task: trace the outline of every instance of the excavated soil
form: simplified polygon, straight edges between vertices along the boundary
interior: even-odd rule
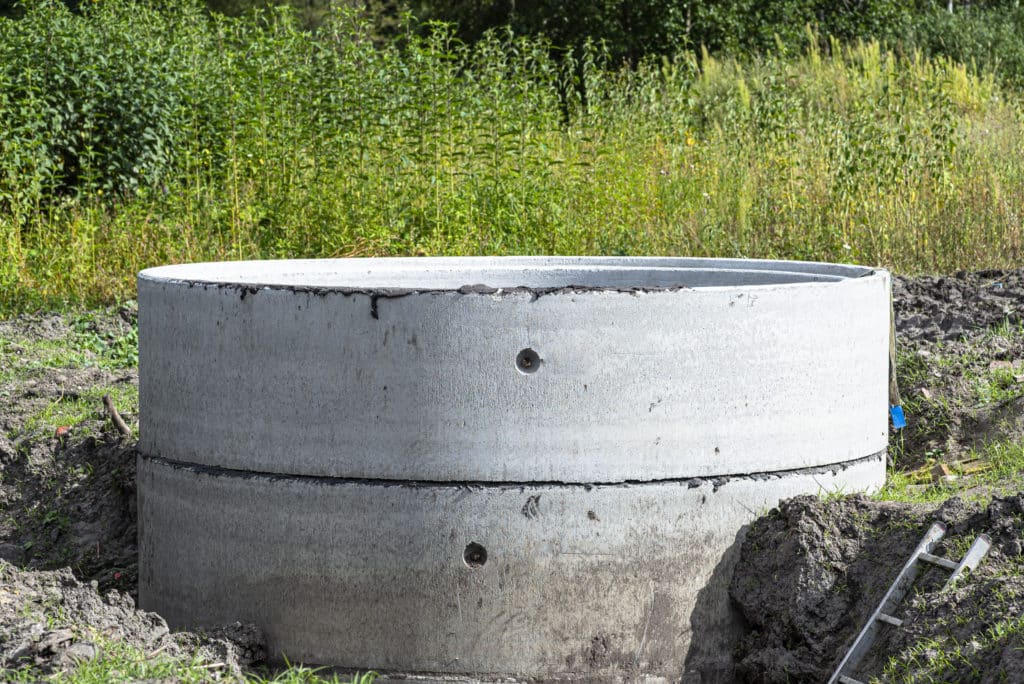
[[[55,406],[80,400],[91,388],[138,384],[136,369],[103,368],[91,354],[76,349],[73,361],[61,363],[70,339],[111,339],[134,325],[134,310],[124,309],[88,316],[88,330],[72,329],[72,315],[23,316],[0,322],[0,343],[5,344],[0,360],[0,682],[18,673],[20,680],[67,672],[81,662],[96,658],[113,644],[130,646],[152,657],[198,659],[209,664],[210,681],[239,679],[244,671],[264,659],[262,634],[252,625],[234,624],[202,634],[172,633],[160,615],[136,609],[137,583],[135,441],[116,432],[99,401],[86,419],[44,433],[31,418]],[[126,413],[123,418],[132,423],[135,417]]]
[[[730,592],[749,627],[736,653],[736,679],[751,682],[824,682],[932,519],[946,520],[951,529],[941,553],[960,554],[972,537],[985,531],[994,537],[994,550],[971,579],[951,592],[941,592],[941,571],[922,577],[918,593],[903,606],[904,629],[887,629],[860,674],[863,680],[882,673],[889,656],[901,656],[926,681],[1024,681],[1024,645],[1013,626],[1024,613],[1024,576],[1016,573],[1023,562],[1024,496],[998,497],[987,507],[952,499],[941,505],[896,504],[855,497],[828,499],[803,497],[788,501],[753,523],[745,537]],[[136,370],[77,364],[43,364],[28,376],[5,380],[0,366],[0,673],[31,667],[39,674],[66,671],[119,641],[156,656],[199,654],[213,664],[210,679],[231,679],[263,657],[261,635],[251,626],[231,625],[209,634],[169,633],[163,618],[135,607],[137,580],[135,486],[135,441],[116,432],[99,403],[86,419],[48,434],[25,428],[32,416],[49,406],[80,397],[95,386],[137,385]],[[1003,368],[1014,378],[1018,358],[1024,360],[1024,335],[992,334],[993,327],[1024,322],[1024,270],[894,280],[899,351],[919,372],[902,381],[905,398],[947,393],[954,408],[943,415],[922,408],[905,435],[897,466],[913,467],[931,453],[953,458],[987,438],[1024,436],[1023,411],[1017,398],[980,407],[958,383],[965,370]],[[36,315],[0,321],[0,340],[11,348],[67,338],[69,315]],[[93,333],[110,336],[134,323],[134,310],[122,309],[92,315]],[[952,356],[970,357],[967,367],[935,362]]]
[[[949,571],[929,567],[915,582],[915,592],[905,601],[898,617],[905,621],[901,628],[886,626],[856,676],[863,682],[882,675],[891,656],[900,660],[898,681],[1024,682],[1024,641],[1019,625],[1024,606],[1024,578],[1019,573],[1024,515],[1024,496],[994,499],[989,506],[969,505],[957,497],[935,507],[872,501],[860,496],[832,501],[803,496],[788,501],[753,524],[745,540],[729,591],[752,629],[738,650],[737,678],[752,682],[826,682],[932,522],[944,521],[950,529],[934,553],[959,559],[969,543],[983,532],[993,536],[992,551],[970,578],[943,592]]]
[[[898,340],[910,344],[968,339],[984,335],[986,330],[1007,322],[1016,325],[1024,321],[1024,271],[991,270],[978,272],[962,272],[949,276],[925,276],[913,278],[894,277],[893,292]]]

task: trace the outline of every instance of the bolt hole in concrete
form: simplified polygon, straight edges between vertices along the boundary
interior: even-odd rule
[[[525,348],[519,352],[516,358],[516,365],[519,371],[525,374],[532,374],[538,370],[542,361],[537,352],[530,348]]]
[[[483,546],[475,542],[470,542],[464,550],[463,559],[466,565],[471,568],[480,568],[487,562],[487,551]]]
[[[273,660],[479,681],[679,682],[680,674],[728,670],[737,633],[727,592],[744,525],[785,497],[823,492],[870,490],[884,483],[887,418],[890,284],[887,272],[856,266],[777,261],[590,257],[508,257],[309,260],[188,264],[148,269],[139,276],[139,602],[175,627],[216,626],[240,620],[261,626]],[[344,615],[360,615],[357,630]]]

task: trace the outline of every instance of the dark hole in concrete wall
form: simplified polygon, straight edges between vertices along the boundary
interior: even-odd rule
[[[463,555],[463,559],[467,566],[471,568],[478,568],[483,566],[487,560],[487,551],[483,546],[475,542],[471,542],[466,547]]]

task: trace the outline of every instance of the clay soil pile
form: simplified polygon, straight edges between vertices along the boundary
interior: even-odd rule
[[[1024,682],[1024,577],[1020,574],[1022,534],[1024,530],[1024,495],[996,499],[986,506],[953,498],[938,507],[871,501],[861,496],[829,501],[811,497],[794,498],[754,524],[745,541],[730,589],[751,629],[739,648],[738,679],[759,682],[826,682],[932,521],[940,520],[950,527],[936,554],[959,559],[975,536],[985,531],[993,536],[993,548],[974,574],[948,591],[941,591],[950,573],[938,568],[923,571],[898,616],[905,621],[902,627],[883,626],[879,640],[857,673],[859,680],[977,682]]]

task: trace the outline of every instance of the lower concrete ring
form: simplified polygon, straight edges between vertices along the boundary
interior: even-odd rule
[[[736,632],[726,593],[744,525],[785,498],[801,493],[870,490],[884,480],[884,454],[876,454],[836,466],[740,477],[602,485],[541,484],[531,485],[404,483],[257,474],[177,463],[139,456],[140,604],[163,615],[173,627],[212,626],[236,620],[253,621],[265,629],[272,658],[366,669],[462,675],[477,680],[504,677],[535,681],[678,681],[681,673],[726,672]]]

